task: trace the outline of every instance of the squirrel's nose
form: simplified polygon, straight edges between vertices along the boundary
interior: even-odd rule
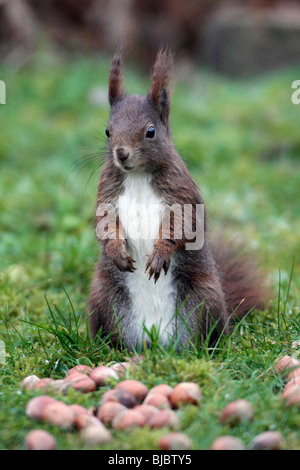
[[[129,155],[129,152],[125,149],[121,147],[116,149],[116,155],[118,159],[122,162],[124,162],[128,159]]]

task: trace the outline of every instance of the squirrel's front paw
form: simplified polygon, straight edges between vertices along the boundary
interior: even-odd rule
[[[171,253],[167,250],[163,249],[164,247],[159,245],[157,246],[154,245],[154,248],[152,252],[149,256],[146,266],[145,273],[149,268],[149,280],[154,274],[154,282],[156,283],[159,278],[162,268],[166,275],[170,265]]]
[[[134,262],[131,255],[128,254],[125,249],[124,244],[118,240],[114,240],[107,244],[106,248],[106,252],[108,256],[109,256],[120,271],[125,272],[127,271],[132,272],[136,269],[133,264]]]

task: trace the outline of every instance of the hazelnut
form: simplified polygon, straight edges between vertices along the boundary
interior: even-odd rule
[[[20,387],[25,389],[28,390],[33,389],[37,383],[38,382],[41,380],[38,376],[34,375],[32,375],[25,377],[20,383]]]
[[[159,439],[158,444],[159,448],[163,450],[187,450],[192,448],[192,443],[191,439],[187,436],[181,433],[176,432],[172,432],[164,436]]]
[[[88,427],[93,426],[93,427],[98,426],[102,426],[102,424],[98,418],[96,416],[81,414],[82,415],[77,415],[76,414],[74,423],[77,430],[81,430]]]
[[[231,436],[221,436],[215,440],[211,446],[211,450],[245,450],[245,448],[241,440],[235,437]]]
[[[63,428],[70,428],[75,424],[76,414],[73,410],[69,408],[69,406],[62,402],[58,401],[54,403],[50,403],[44,408],[42,417],[43,421],[56,425]]]
[[[56,379],[58,380],[54,380],[51,384],[51,389],[55,392],[61,393],[62,395],[66,395],[70,386],[70,381],[68,381],[64,379]]]
[[[143,414],[147,421],[148,422],[151,417],[156,413],[159,411],[156,407],[149,404],[142,404],[137,406],[134,408],[137,412],[138,411]]]
[[[284,356],[274,363],[274,368],[277,373],[284,373],[288,372],[289,369],[293,367],[298,366],[300,365],[299,361],[288,355]]]
[[[143,403],[144,404],[152,405],[153,406],[159,408],[172,408],[168,399],[165,395],[158,393],[152,393],[151,391],[151,393],[147,395]]]
[[[295,380],[299,379],[300,381],[300,364],[297,366],[293,367],[291,371],[288,374],[288,380]]]
[[[128,392],[132,394],[136,399],[136,400],[140,402],[144,400],[148,392],[148,388],[142,383],[136,380],[125,380],[121,382],[120,382],[116,385],[115,389],[119,390],[123,390]]]
[[[236,425],[242,422],[248,422],[252,421],[253,417],[253,409],[251,404],[247,400],[241,399],[232,402],[227,405],[222,412],[220,418],[220,422],[228,424],[232,426]]]
[[[78,377],[73,379],[75,380],[70,380],[69,383],[70,385],[73,389],[82,393],[87,393],[95,391],[97,387],[96,388],[96,383],[90,378],[86,376],[82,377],[79,377],[75,375],[77,374],[74,374],[70,377],[74,376]]]
[[[49,433],[43,430],[34,430],[29,432],[26,436],[25,441],[25,447],[29,450],[56,450],[56,441],[54,437]]]
[[[182,404],[191,404],[196,405],[200,402],[202,398],[202,394],[200,388],[196,383],[182,382],[177,385],[173,390],[171,397],[171,402],[174,408],[178,408]]]
[[[85,408],[82,406],[78,404],[72,404],[68,406],[76,415],[77,416],[85,415],[89,415],[89,411]]]
[[[83,374],[88,375],[92,372],[93,369],[86,365],[80,364],[73,367],[67,371],[66,376],[67,377],[71,375],[75,372],[79,372]]]
[[[300,387],[300,382],[299,384],[294,382],[295,381],[289,381],[286,385],[283,392],[281,396],[282,399],[286,399],[290,395],[299,387]]]
[[[300,376],[296,376],[291,379],[286,383],[285,388],[286,389],[294,385],[299,385],[300,387]]]
[[[126,370],[132,366],[133,365],[129,362],[118,362],[120,363],[116,363],[109,367],[114,371],[120,376],[124,376],[126,372]]]
[[[112,422],[112,426],[114,429],[123,430],[129,428],[137,427],[141,427],[145,426],[146,422],[146,419],[144,415],[140,412],[134,409],[129,409],[131,410],[126,410],[116,415]]]
[[[251,442],[249,447],[253,450],[279,450],[283,443],[283,437],[280,432],[274,431],[266,431],[256,436]]]
[[[110,382],[111,378],[112,379],[118,380],[119,378],[118,374],[111,368],[106,366],[101,366],[97,367],[90,373],[89,378],[93,380],[96,384],[97,387],[105,385]]]
[[[90,425],[82,429],[80,433],[80,436],[86,445],[91,446],[96,446],[105,444],[111,441],[112,438],[110,433],[103,425],[97,426]]]
[[[97,416],[102,422],[107,424],[111,424],[116,415],[127,409],[125,406],[118,402],[110,401],[109,401],[105,403],[98,409],[97,414]]]
[[[166,384],[160,384],[155,386],[149,391],[148,395],[152,394],[153,393],[158,393],[164,395],[168,398],[170,399],[173,389],[172,387]]]
[[[74,370],[73,372],[69,374],[67,373],[64,380],[66,382],[71,382],[75,380],[84,379],[88,378],[87,374],[85,374],[81,372]]]
[[[296,406],[300,407],[300,386],[298,385],[294,385],[285,390],[285,391],[282,395],[282,397],[285,401],[288,408],[292,406],[293,405],[298,405]]]
[[[165,409],[160,410],[151,416],[148,421],[149,426],[153,429],[156,428],[168,427],[175,430],[175,429],[179,429],[180,425],[180,421],[177,415],[174,411]]]
[[[128,408],[134,408],[137,404],[136,398],[134,397],[132,393],[128,392],[129,391],[113,389],[106,392],[103,396],[101,400],[100,405],[102,405],[108,401],[112,401],[121,403],[123,405]]]
[[[41,379],[37,382],[35,384],[33,388],[36,389],[40,389],[45,391],[51,389],[52,384],[56,381],[50,378],[44,378],[42,379]]]
[[[57,400],[50,396],[46,395],[41,395],[43,396],[38,396],[33,398],[28,402],[26,406],[25,413],[29,418],[41,420],[42,418],[45,407],[49,405],[50,404],[55,403],[58,401]]]

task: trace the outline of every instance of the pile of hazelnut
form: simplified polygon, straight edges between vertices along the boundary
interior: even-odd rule
[[[179,431],[181,426],[179,417],[176,411],[181,404],[188,404],[198,405],[202,398],[202,394],[198,385],[194,383],[183,382],[174,387],[164,384],[160,384],[149,390],[146,385],[137,380],[119,380],[125,369],[131,365],[130,363],[119,363],[110,367],[102,365],[93,369],[84,365],[78,365],[68,371],[64,379],[60,380],[53,380],[49,378],[40,379],[36,376],[29,376],[22,380],[21,387],[27,389],[40,390],[44,393],[54,391],[66,394],[70,387],[83,393],[89,393],[105,385],[111,384],[113,380],[118,381],[114,387],[104,393],[98,406],[88,409],[76,404],[67,405],[62,401],[45,394],[34,397],[27,404],[25,412],[28,417],[41,422],[47,422],[65,429],[70,429],[78,431],[84,444],[88,446],[94,446],[107,444],[112,440],[111,429],[123,431],[137,427],[147,426],[151,429],[166,428],[170,431],[159,439],[158,447],[162,449],[192,449],[192,443],[191,439]],[[43,430],[33,430],[26,435],[25,445],[27,449],[55,449],[56,445],[54,437],[49,433]]]
[[[173,387],[167,384],[159,384],[150,389],[140,381],[131,379],[124,379],[124,371],[135,363],[124,362],[109,366],[102,365],[93,369],[85,365],[78,365],[69,370],[64,379],[58,380],[47,378],[41,379],[34,375],[29,376],[22,380],[21,388],[39,390],[44,394],[33,397],[27,404],[25,414],[33,420],[50,423],[64,429],[78,431],[84,445],[90,447],[103,445],[112,441],[111,430],[127,431],[133,428],[148,426],[149,430],[165,428],[169,431],[158,440],[158,448],[166,450],[192,449],[193,445],[191,439],[180,431],[181,425],[177,410],[187,404],[198,406],[202,399],[202,393],[198,385],[192,382],[182,382]],[[282,397],[287,407],[300,404],[300,362],[289,356],[285,356],[275,363],[275,371],[288,379]],[[46,393],[53,391],[66,394],[70,387],[82,393],[92,392],[105,385],[113,385],[110,389],[104,393],[98,406],[89,409],[77,404],[68,405]],[[219,418],[221,423],[232,427],[244,422],[252,421],[254,414],[251,403],[243,398],[228,404],[223,410]],[[49,433],[41,429],[37,429],[28,433],[25,440],[26,449],[51,450],[56,448],[55,438]],[[283,444],[283,436],[278,431],[266,431],[256,436],[248,447],[252,449],[280,449]],[[230,435],[225,435],[217,438],[212,444],[211,450],[242,450],[246,448],[241,440]]]

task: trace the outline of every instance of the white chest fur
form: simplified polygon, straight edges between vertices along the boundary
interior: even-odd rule
[[[167,344],[170,340],[174,331],[174,319],[176,304],[176,292],[172,282],[172,263],[166,276],[163,271],[155,284],[153,277],[149,280],[149,274],[145,270],[148,257],[152,251],[154,243],[158,235],[161,222],[161,218],[165,204],[155,194],[150,184],[151,176],[144,173],[129,173],[126,177],[125,190],[118,202],[118,210],[121,223],[127,235],[127,250],[132,256],[135,261],[134,265],[136,269],[133,273],[127,273],[126,278],[127,286],[129,290],[132,304],[132,311],[130,327],[130,343],[134,345],[140,344],[143,339],[147,340],[148,335],[145,330],[151,331],[154,326],[162,344]]]

